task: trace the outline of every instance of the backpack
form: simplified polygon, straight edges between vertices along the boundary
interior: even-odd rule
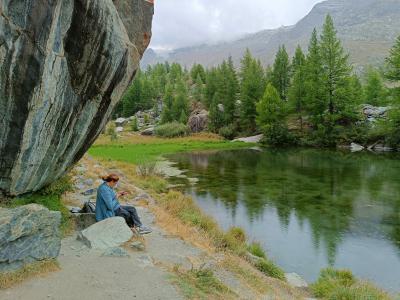
[[[96,207],[95,203],[94,203],[90,201],[86,201],[83,206],[83,207],[80,212],[81,213],[95,213]]]

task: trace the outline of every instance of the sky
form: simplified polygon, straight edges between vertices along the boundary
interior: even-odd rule
[[[321,2],[321,0],[155,0],[155,13],[153,23],[153,35],[151,45],[152,48],[158,50],[168,50],[205,43],[212,43],[231,40],[248,33],[253,33],[265,29],[271,29],[294,24],[308,13],[316,3]]]

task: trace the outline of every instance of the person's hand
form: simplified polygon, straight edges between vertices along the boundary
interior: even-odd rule
[[[123,192],[119,192],[118,195],[120,197],[124,196],[130,193],[126,192],[127,191],[121,191]]]

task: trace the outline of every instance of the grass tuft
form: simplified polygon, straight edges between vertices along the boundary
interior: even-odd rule
[[[315,283],[310,286],[315,296],[329,300],[357,300],[361,299],[376,300],[382,300],[391,299],[390,296],[370,283],[366,282],[361,282],[357,280],[349,270],[336,270],[332,268],[328,268],[322,270],[318,279]]]
[[[59,263],[55,260],[47,260],[45,261],[38,262],[24,266],[22,269],[15,271],[0,273],[0,289],[7,289],[32,277],[43,275],[50,272],[54,272],[60,270]]]
[[[251,254],[260,258],[264,258],[265,260],[266,256],[265,251],[263,249],[260,243],[256,242],[254,242],[250,244],[247,249]]]
[[[173,277],[173,281],[182,291],[184,295],[187,299],[233,299],[235,295],[232,291],[219,280],[215,277],[213,271],[209,269],[193,270],[185,272],[181,271],[177,268],[175,268],[175,276]]]
[[[285,275],[284,271],[280,268],[273,262],[268,259],[260,259],[255,265],[255,267],[267,276],[281,280],[285,281]]]

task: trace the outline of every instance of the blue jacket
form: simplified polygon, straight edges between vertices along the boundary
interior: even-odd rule
[[[116,216],[115,215],[115,210],[120,207],[120,205],[117,199],[116,192],[115,194],[114,190],[105,183],[101,184],[103,185],[100,185],[97,191],[96,208],[95,212],[96,216],[96,219],[98,222],[108,218]]]

